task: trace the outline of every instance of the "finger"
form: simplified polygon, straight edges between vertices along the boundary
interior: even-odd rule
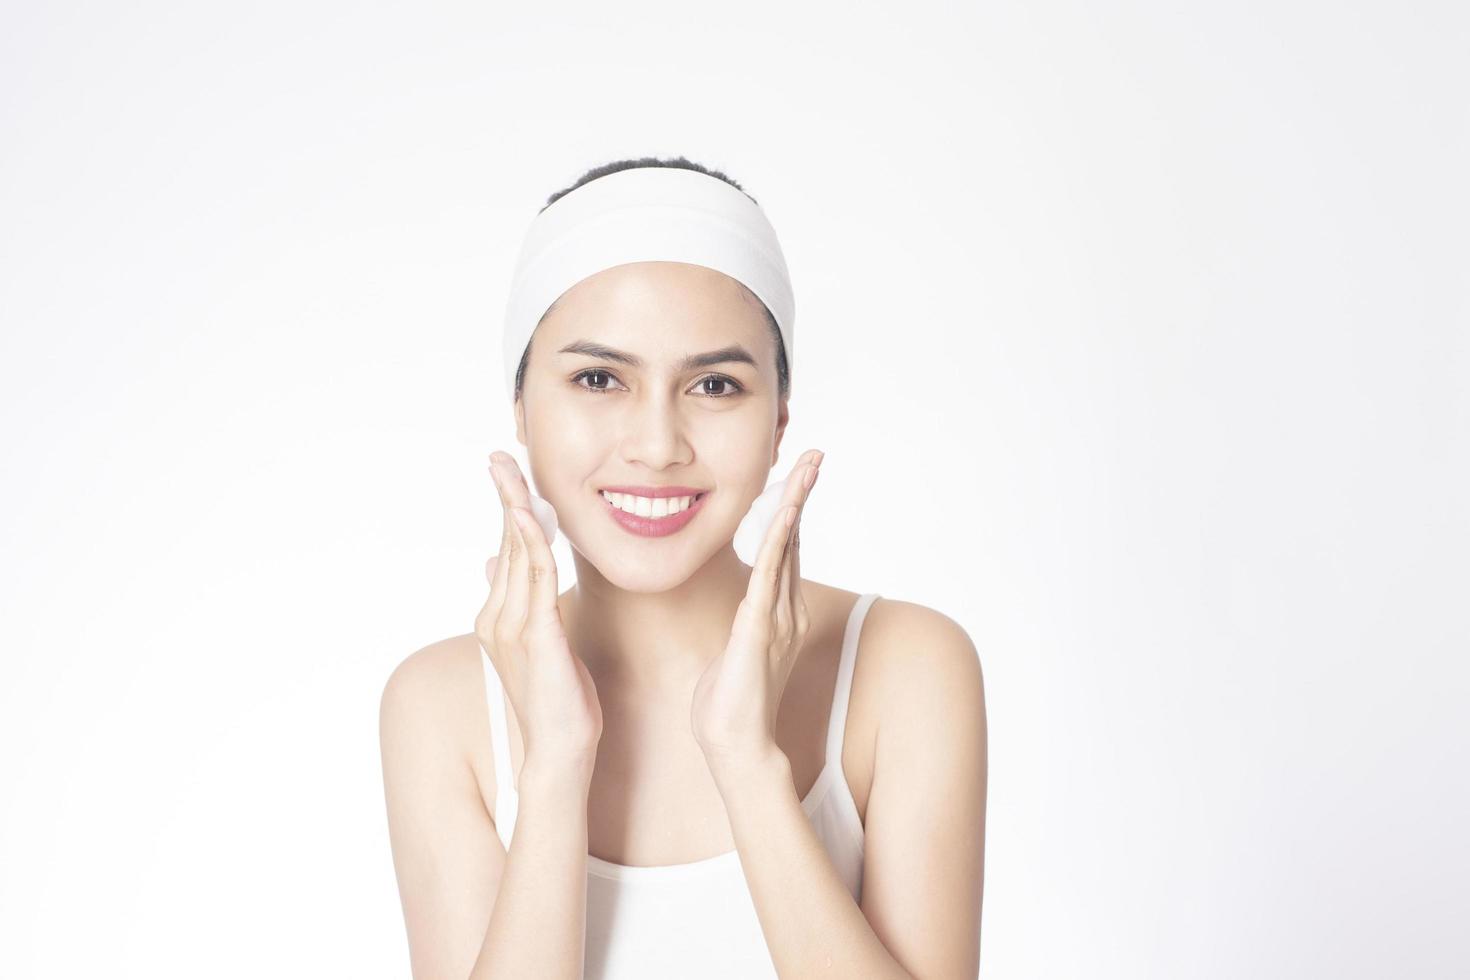
[[[515,512],[522,538],[526,545],[529,593],[528,626],[555,622],[557,618],[556,604],[558,595],[557,572],[553,554],[542,529],[529,511],[517,508]]]
[[[501,556],[500,564],[508,564],[508,580],[505,592],[505,599],[500,614],[502,625],[512,634],[519,634],[525,622],[529,591],[529,579],[526,546],[513,507],[507,518],[512,528],[512,539],[509,556]]]
[[[495,558],[494,575],[491,585],[491,595],[488,603],[493,616],[497,619],[504,604],[510,572],[510,556],[514,539],[513,522],[502,486],[503,482],[496,466],[491,464],[490,471],[502,509],[502,534],[498,553]]]
[[[799,507],[805,489],[804,483],[808,475],[806,471],[814,455],[814,451],[806,451],[786,482],[782,495],[781,506],[767,531],[758,554],[747,595],[757,604],[757,608],[767,613],[773,613],[776,599],[779,593],[780,576],[793,519],[790,514]],[[774,548],[774,553],[767,551]]]
[[[793,473],[785,495],[790,506],[795,507],[795,517],[791,520],[781,556],[783,571],[787,566],[792,539],[798,533],[805,504],[818,474],[817,460],[820,456],[814,451],[804,454],[804,460]]]
[[[802,463],[797,466],[788,480],[784,502],[798,507],[798,522],[800,518],[800,508],[803,507],[818,474],[817,455],[814,451],[805,455]]]
[[[758,611],[768,615],[773,612],[784,555],[786,542],[790,531],[789,521],[794,517],[795,505],[784,507],[778,511],[767,530],[757,557],[747,592],[747,596]]]
[[[805,505],[815,484],[819,471],[816,463],[810,463],[799,481],[801,488],[796,501],[797,513],[788,540],[788,549],[791,542],[799,533],[801,521]]]
[[[514,522],[509,512],[514,507],[531,508],[529,490],[512,457],[505,453],[497,451],[490,456],[491,473],[496,477],[497,485],[505,511],[505,522],[507,541],[513,532]]]
[[[791,534],[788,533],[780,564],[780,569],[775,591],[774,608],[774,618],[778,637],[790,636],[792,620],[790,598],[791,564]],[[793,533],[795,526],[793,522]]]
[[[496,453],[495,459],[499,466],[508,500],[510,505],[530,509],[530,489],[527,481],[513,457],[505,453]]]
[[[787,542],[782,581],[777,591],[781,598],[780,606],[784,615],[783,626],[788,624],[793,631],[805,631],[807,619],[801,588],[800,559],[800,534],[805,505],[819,475],[819,465],[824,453],[813,453],[809,461],[810,468],[802,479],[803,491]]]
[[[789,546],[790,554],[789,592],[788,599],[792,615],[793,626],[799,633],[806,629],[806,612],[801,585],[800,560],[800,545],[801,515],[798,514]]]
[[[492,556],[485,562],[485,572],[487,583],[493,587],[495,578],[495,572],[498,561],[498,556]]]
[[[531,562],[530,536],[531,531],[523,525],[517,525],[518,539],[521,547],[520,556],[522,564],[515,567],[511,573],[518,579],[524,577],[526,588],[523,604],[517,607],[517,621],[524,627],[535,609],[531,588],[532,584],[540,584],[533,575],[538,578],[544,575],[547,566],[554,570],[554,559],[549,559],[538,567]],[[544,539],[531,507],[531,492],[527,481],[514,458],[507,453],[499,452],[493,457],[499,465],[502,485],[511,506],[525,511],[531,518],[531,523],[536,525],[536,533]],[[552,595],[554,607],[555,591]]]

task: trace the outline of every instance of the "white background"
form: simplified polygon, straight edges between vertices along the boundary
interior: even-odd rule
[[[762,203],[781,234],[799,301],[792,420],[780,473],[808,446],[829,454],[803,523],[803,571],[810,579],[930,605],[961,622],[979,648],[987,684],[991,767],[982,976],[998,978],[1444,978],[1466,976],[1470,540],[1467,420],[1467,26],[1464,5],[1398,2],[791,4],[87,4],[6,2],[0,32],[0,400],[4,442],[0,537],[0,974],[9,977],[407,977],[407,950],[387,839],[377,740],[378,697],[390,670],[416,648],[471,629],[500,525],[484,456],[514,444],[496,333],[518,238],[545,197],[617,157],[682,154],[731,174]]]

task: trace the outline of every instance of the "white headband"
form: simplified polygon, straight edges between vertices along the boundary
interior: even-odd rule
[[[794,299],[785,260],[774,230],[761,208],[741,191],[721,179],[697,171],[675,167],[637,167],[598,177],[563,195],[536,216],[524,237],[512,280],[503,336],[503,362],[508,396],[514,400],[515,376],[521,358],[541,317],[558,297],[583,279],[610,267],[637,261],[676,261],[712,268],[744,284],[766,305],[776,322],[783,341],[789,372],[793,367]]]

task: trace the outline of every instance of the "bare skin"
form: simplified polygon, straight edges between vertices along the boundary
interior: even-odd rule
[[[679,263],[649,261],[608,269],[564,293],[536,330],[521,398],[516,404],[517,439],[529,449],[534,484],[554,506],[573,548],[578,585],[561,594],[557,604],[569,642],[595,681],[604,724],[589,794],[589,851],[605,860],[636,865],[683,863],[733,848],[723,806],[704,757],[689,730],[690,700],[701,671],[726,644],[735,607],[746,592],[750,573],[729,544],[737,523],[772,476],[787,422],[786,401],[777,398],[775,349],[758,302],[738,283],[713,270]],[[824,727],[845,618],[858,594],[803,583],[814,623],[799,664],[802,684],[782,699],[777,736],[807,788],[820,771]],[[606,518],[597,487],[620,483],[685,484],[710,490],[699,516],[676,535],[650,539],[631,535]],[[733,346],[750,353],[753,363],[724,362],[683,372],[668,369],[681,355]],[[588,340],[641,358],[638,366],[562,348]],[[477,770],[493,813],[494,769],[481,744],[478,756],[493,768]],[[511,724],[512,762],[524,757],[518,724]],[[678,814],[679,827],[668,827],[667,814]]]
[[[638,866],[688,863],[728,851],[734,847],[721,799],[704,758],[688,730],[688,691],[652,703],[637,693],[624,692],[606,677],[596,679],[605,722],[589,796],[589,852],[607,861]],[[843,630],[857,593],[802,580],[813,626],[778,713],[777,738],[792,763],[795,788],[803,797],[821,772],[827,724]],[[458,728],[469,736],[463,744],[464,756],[473,769],[487,813],[495,813],[496,777],[480,668],[483,656],[473,634],[444,641],[444,669],[459,674],[480,700],[470,699]],[[863,684],[863,671],[855,673],[842,762],[860,814],[865,813],[867,792],[871,784],[875,704]],[[524,745],[507,702],[512,768],[518,773],[524,761]],[[869,613],[861,639],[868,642],[887,600],[880,600]],[[562,594],[560,605],[569,606],[569,593]]]
[[[513,895],[504,922],[495,900],[510,858],[492,826],[497,780],[484,692],[483,631],[446,639],[416,652],[399,666],[384,693],[382,739],[394,858],[408,923],[415,978],[480,978],[537,967],[541,975],[578,976],[582,853],[634,867],[681,864],[732,851],[729,780],[719,786],[690,726],[691,698],[706,667],[727,647],[732,619],[753,578],[730,544],[736,525],[772,475],[788,420],[786,400],[778,397],[774,345],[757,301],[735,281],[699,266],[650,261],[607,269],[565,292],[536,329],[522,397],[515,404],[516,432],[530,459],[525,484],[553,503],[572,549],[578,585],[562,592],[543,590],[543,621],[554,612],[559,640],[517,657],[575,656],[552,673],[566,696],[535,701],[545,719],[595,686],[592,713],[564,714],[561,725],[528,723],[506,692],[513,783],[521,789]],[[769,929],[807,915],[861,971],[961,969],[977,961],[984,804],[984,709],[974,648],[953,622],[921,606],[884,598],[872,606],[861,633],[841,766],[865,827],[876,799],[882,830],[868,840],[861,916],[833,880],[803,881],[822,901],[814,907],[770,908]],[[787,760],[795,794],[804,797],[820,773],[843,630],[858,593],[808,581],[793,573],[810,625],[779,701],[771,738]],[[680,532],[656,539],[633,535],[609,518],[601,486],[691,486],[707,492],[701,511]],[[787,822],[781,862],[818,843]],[[783,927],[775,953],[797,969],[804,947]],[[772,857],[760,891],[767,903],[784,901],[774,878],[786,866]],[[688,366],[687,355],[734,348],[750,357]],[[947,869],[950,881],[905,872],[916,857]],[[567,723],[596,737],[557,740]],[[947,918],[951,943],[934,943],[936,924]],[[884,730],[891,760],[879,793]],[[526,758],[529,741],[559,749]],[[539,870],[555,870],[555,894]]]

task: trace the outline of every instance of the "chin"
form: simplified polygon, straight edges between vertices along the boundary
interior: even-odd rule
[[[685,567],[685,563],[653,562],[627,554],[611,555],[582,553],[584,557],[610,585],[624,591],[642,594],[657,594],[676,588],[688,579],[694,570],[693,566]]]
[[[599,537],[592,551],[582,551],[583,555],[609,583],[625,591],[643,594],[655,594],[675,589],[693,577],[716,554],[705,538],[691,539],[676,546],[666,540],[660,544],[649,543],[660,539],[638,539],[614,528],[611,536]]]

